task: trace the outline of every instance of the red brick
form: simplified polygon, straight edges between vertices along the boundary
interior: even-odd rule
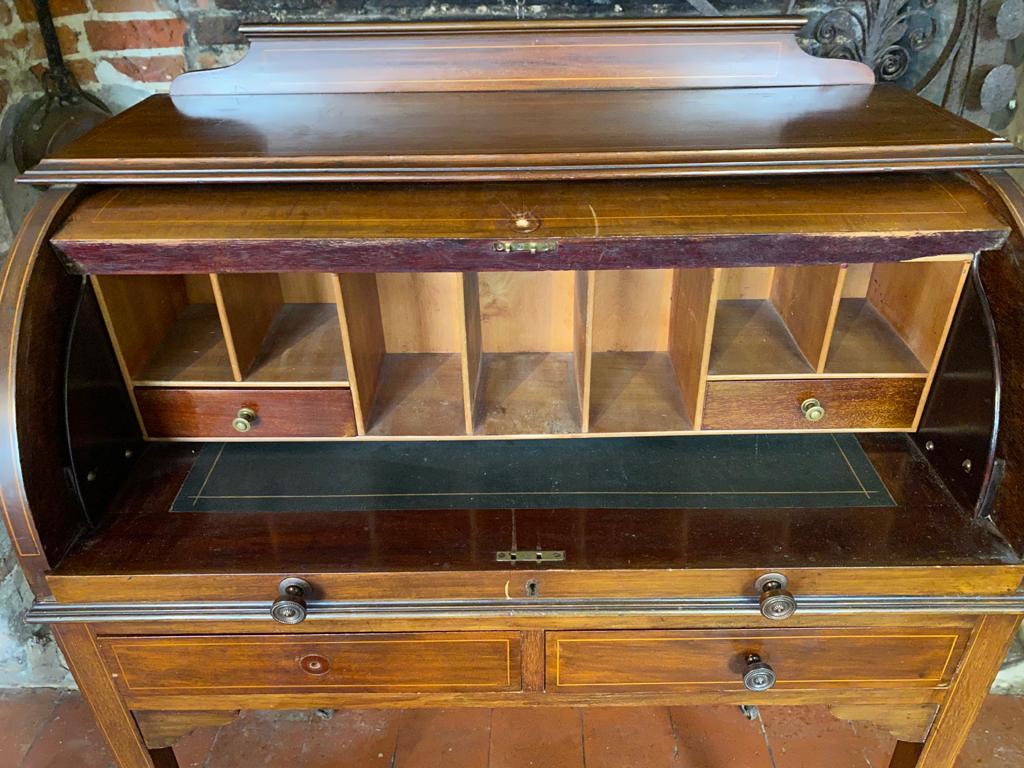
[[[84,13],[88,11],[86,0],[50,0],[51,16],[58,17]],[[36,17],[32,0],[13,0],[19,16],[24,22],[35,21]]]
[[[86,59],[66,60],[68,67],[79,83],[84,85],[97,82],[95,70],[95,65],[90,61]]]
[[[102,13],[143,12],[150,12],[163,10],[157,0],[92,0],[92,6],[97,12]]]
[[[46,53],[42,38],[37,26],[33,25],[20,30],[15,36],[15,44],[20,48],[28,48],[28,59],[33,60],[46,58]],[[74,29],[60,24],[57,28],[58,41],[63,54],[72,55],[78,52],[79,48],[78,41],[79,35]]]
[[[93,49],[97,51],[114,51],[132,49],[183,47],[186,24],[182,18],[169,18],[167,19],[148,19],[124,21],[107,21],[85,20],[85,28],[88,39]]]
[[[185,70],[184,56],[173,56],[104,58],[104,60],[112,65],[115,69],[136,81],[143,82],[168,82]]]

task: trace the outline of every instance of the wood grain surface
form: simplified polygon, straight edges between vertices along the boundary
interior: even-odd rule
[[[605,691],[693,690],[708,687],[724,690],[742,690],[747,654],[756,654],[776,671],[778,689],[940,687],[949,683],[969,633],[937,626],[919,630],[884,631],[831,629],[749,632],[725,630],[700,632],[670,631],[625,632],[548,632],[547,637],[547,689],[552,692],[580,690]]]
[[[1009,142],[894,85],[813,86],[648,90],[407,93],[281,94],[237,96],[152,96],[57,152],[20,177],[24,183],[148,183],[332,181],[408,181],[620,178],[839,172],[897,169],[922,170],[1021,166],[1022,154]]]
[[[234,636],[108,637],[100,642],[107,663],[116,673],[116,683],[123,692],[138,695],[149,693],[177,693],[272,692],[276,689],[362,692],[445,691],[504,691],[521,689],[519,633],[452,633],[273,636]]]
[[[551,182],[530,184],[222,185],[101,189],[87,198],[53,240],[80,270],[92,272],[215,272],[288,270],[355,271],[617,269],[651,267],[882,261],[976,251],[997,246],[1006,239],[1007,225],[991,212],[982,195],[951,173],[828,177],[653,181]],[[495,242],[558,240],[558,250],[541,253],[494,251]],[[530,213],[538,227],[525,235],[514,228],[519,213]]]
[[[794,17],[750,18],[613,20],[574,22],[524,21],[414,24],[347,24],[247,26],[242,32],[252,41],[248,55],[232,67],[180,76],[172,85],[173,96],[287,93],[606,89],[639,88],[829,85],[875,82],[872,71],[858,62],[812,59],[796,44],[795,34],[804,20]]]
[[[316,389],[312,388],[294,389],[193,389],[162,387],[137,387],[134,392],[146,433],[150,438],[187,438],[202,439],[243,437],[231,424],[242,407],[250,408],[258,414],[247,437],[342,437],[356,434],[351,391],[340,388]]]
[[[926,381],[922,378],[860,379],[814,379],[709,381],[707,387],[703,425],[704,429],[872,429],[911,430]],[[800,405],[809,398],[817,399],[825,409],[825,417],[817,422],[807,421]]]

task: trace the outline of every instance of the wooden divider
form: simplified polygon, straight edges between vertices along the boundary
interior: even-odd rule
[[[351,387],[358,434],[378,436],[541,435],[592,433],[631,434],[700,431],[708,382],[860,377],[923,378],[927,394],[969,266],[969,255],[908,262],[846,265],[543,272],[157,275],[92,277],[127,384],[134,386],[230,387],[234,386]]]
[[[280,280],[278,274],[256,273],[211,275],[213,292],[227,345],[234,381],[241,382],[249,372],[258,355],[267,332],[284,303]]]
[[[479,390],[482,372],[482,334],[479,297],[479,282],[477,273],[469,273],[459,274],[461,300],[457,308],[458,317],[461,321],[461,334],[463,346],[461,351],[465,429],[467,435],[474,434],[477,414]]]
[[[803,354],[815,372],[823,372],[840,299],[845,270],[840,264],[804,267],[782,266],[775,268],[771,288],[770,299]]]
[[[573,331],[573,361],[582,433],[589,432],[592,368],[593,340],[593,328],[595,305],[595,271],[576,272],[575,277]]]
[[[363,435],[367,433],[367,425],[379,380],[380,370],[385,354],[384,336],[376,278],[372,273],[354,273],[336,277],[336,293],[344,350],[352,393],[358,434]]]
[[[722,271],[713,267],[693,270],[676,270],[673,279],[673,297],[671,321],[668,338],[669,352],[692,429],[700,429],[702,419],[705,394]]]

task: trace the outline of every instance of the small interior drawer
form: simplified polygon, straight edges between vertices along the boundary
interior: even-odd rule
[[[152,438],[273,437],[344,437],[356,434],[352,396],[348,388],[240,388],[210,389],[153,387],[136,387],[134,393],[147,435]],[[240,416],[248,416],[249,428],[235,423]]]
[[[120,689],[126,694],[222,692],[279,692],[283,689],[358,692],[510,691],[521,689],[519,633],[510,632],[481,633],[414,633],[266,636],[111,637],[101,640],[102,654]]]
[[[765,631],[732,630],[710,631],[550,632],[547,637],[547,691],[573,693],[625,691],[721,690],[744,691],[744,678],[751,653],[771,666],[777,678],[775,689],[940,687],[948,683],[967,638],[968,630],[960,627],[935,627],[924,629],[804,629]]]
[[[926,381],[924,377],[888,378],[797,379],[775,380],[716,380],[708,382],[703,418],[703,428],[709,430],[758,429],[867,429],[908,430],[913,428],[916,414]],[[824,416],[816,421],[808,419],[801,405],[812,399],[817,401],[824,410]]]

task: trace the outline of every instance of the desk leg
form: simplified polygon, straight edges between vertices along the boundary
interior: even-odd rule
[[[1020,616],[1004,615],[991,615],[980,618],[972,635],[946,697],[938,712],[936,720],[926,741],[922,744],[899,741],[889,768],[952,768],[966,740],[1003,660],[1020,620]]]
[[[145,746],[142,735],[132,715],[120,695],[99,653],[94,634],[86,624],[53,625],[54,634],[84,698],[91,710],[120,768],[179,768],[171,749],[164,749],[151,752]]]

